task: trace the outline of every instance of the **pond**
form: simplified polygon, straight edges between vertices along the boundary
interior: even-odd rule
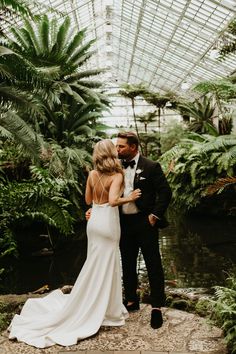
[[[200,287],[209,288],[215,285],[224,285],[228,272],[234,271],[236,264],[236,220],[228,218],[221,219],[214,217],[187,217],[183,218],[173,216],[169,227],[160,231],[160,246],[163,262],[166,280],[166,284],[170,286],[184,288],[193,288]],[[3,280],[0,287],[0,293],[14,293],[19,294],[33,291],[47,284],[51,290],[66,284],[73,284],[83,264],[86,257],[86,244],[85,227],[83,224],[78,232],[78,237],[72,240],[69,238],[60,245],[53,254],[45,251],[44,256],[40,255],[35,252],[33,254],[21,255],[18,260],[6,266],[6,268],[11,269]],[[141,278],[145,273],[145,268],[141,258],[139,266],[139,271]],[[47,239],[44,246],[50,246]]]

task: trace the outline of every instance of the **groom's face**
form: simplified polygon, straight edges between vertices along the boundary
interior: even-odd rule
[[[136,155],[137,151],[136,147],[134,144],[130,145],[128,144],[127,139],[123,138],[117,138],[116,148],[117,148],[118,153],[118,157],[121,159],[129,160],[133,158]]]

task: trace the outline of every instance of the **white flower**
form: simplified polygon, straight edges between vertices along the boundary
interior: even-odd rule
[[[144,170],[138,169],[137,168],[136,173],[137,175],[141,174],[143,171]]]

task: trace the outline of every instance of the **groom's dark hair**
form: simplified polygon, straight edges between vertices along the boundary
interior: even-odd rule
[[[138,149],[139,143],[139,141],[137,135],[133,132],[119,132],[117,136],[118,138],[127,139],[127,141],[128,145],[132,145],[134,144]]]

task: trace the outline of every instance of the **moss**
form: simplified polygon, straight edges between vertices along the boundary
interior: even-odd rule
[[[170,307],[173,308],[185,311],[188,311],[190,308],[190,301],[182,299],[176,299],[174,300],[173,300]]]
[[[204,317],[209,315],[210,314],[209,307],[209,299],[199,299],[196,304],[195,307],[195,312],[200,316]]]
[[[5,313],[0,313],[0,331],[2,331],[6,330],[14,314],[10,313],[9,313],[3,312]]]

